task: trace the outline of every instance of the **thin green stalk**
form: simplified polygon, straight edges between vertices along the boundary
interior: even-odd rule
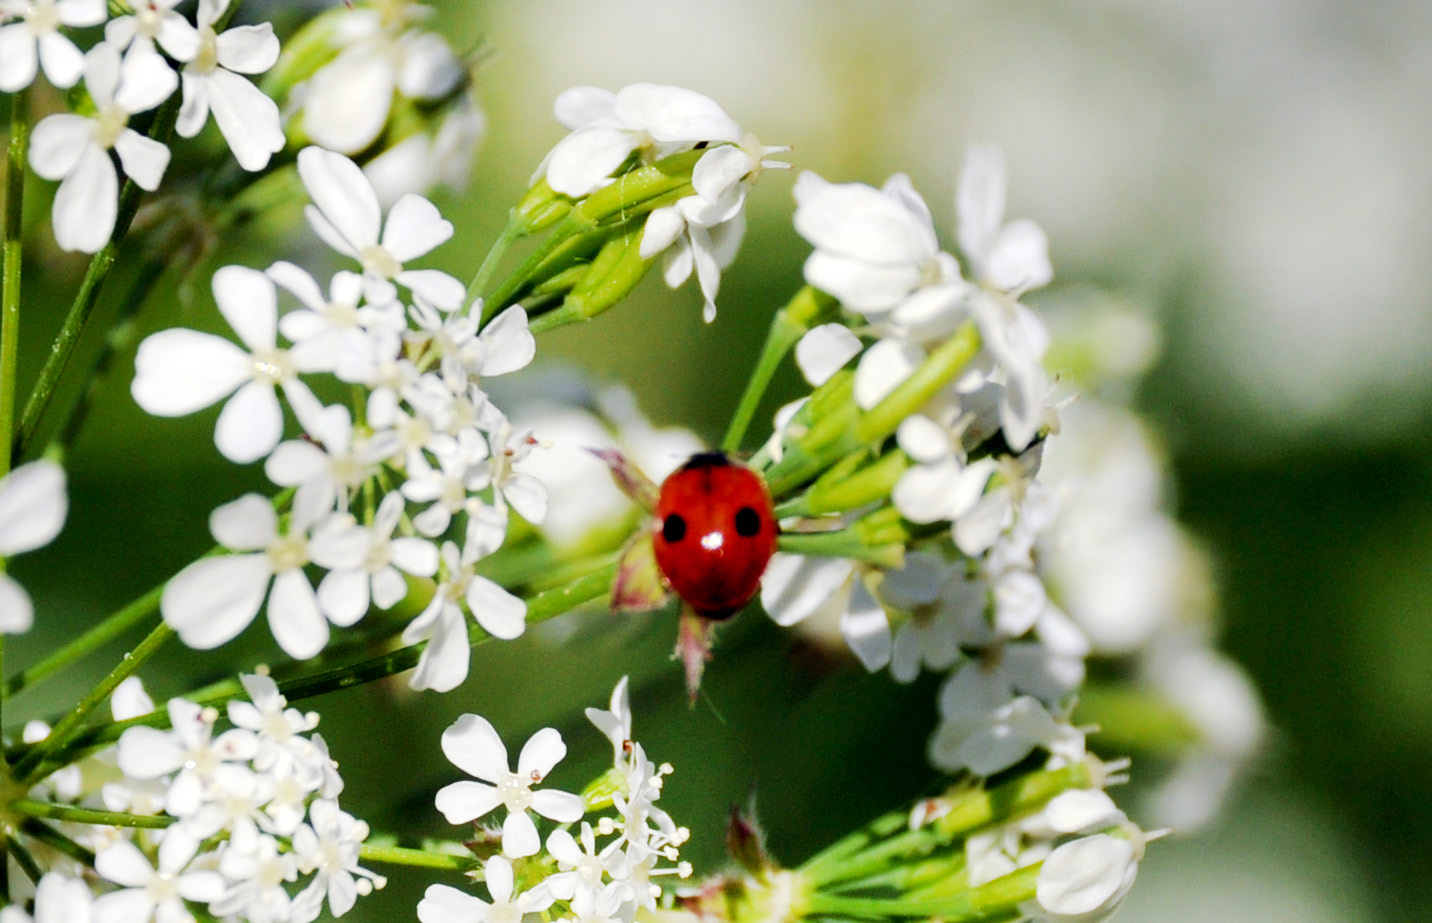
[[[397,847],[362,845],[359,851],[359,860],[363,862],[373,862],[461,872],[467,872],[482,868],[482,863],[472,856],[430,852],[426,850]]]
[[[464,305],[468,308],[479,298],[490,283],[502,258],[514,242],[522,236],[523,226],[517,219],[516,215],[509,215],[508,221],[488,252],[469,285],[466,292]]]
[[[22,258],[24,169],[29,137],[29,89],[11,95],[9,141],[7,150],[5,210],[3,232],[3,277],[0,281],[0,446],[8,446],[12,439],[16,398],[16,373],[19,331]],[[12,458],[8,453],[0,453],[0,477],[10,470]]]
[[[84,866],[92,868],[95,861],[95,854],[39,819],[31,818],[23,823],[21,830],[27,835],[47,845]]]
[[[1020,905],[1035,898],[1035,890],[1042,863],[1026,867],[981,886],[948,897],[912,899],[899,897],[891,898],[854,897],[816,892],[809,896],[809,913],[813,915],[834,914],[881,920],[904,917],[913,918],[935,918],[952,923],[956,921],[980,921],[988,923],[999,920],[1014,920],[1022,916],[1019,910]]]
[[[49,655],[34,665],[5,681],[3,688],[5,696],[11,696],[85,656],[137,625],[156,610],[162,596],[164,585],[160,585],[104,619],[87,632]]]
[[[46,738],[35,745],[17,764],[12,775],[30,786],[46,774],[50,757],[59,753],[81,729],[83,723],[92,711],[105,701],[119,684],[132,675],[160,649],[176,632],[162,620],[146,638],[121,660],[120,664],[65,715]]]
[[[416,665],[427,642],[425,641],[378,656],[340,667],[279,682],[279,691],[292,702],[367,683],[412,669]],[[565,585],[536,594],[528,600],[526,623],[530,626],[568,612],[580,605],[609,593],[617,565],[614,554],[599,558],[593,570]],[[128,728],[136,726],[169,727],[168,710],[161,710],[123,721],[96,724],[74,735],[63,758],[72,758],[75,754],[113,742]],[[195,700],[198,704],[218,707],[246,695],[238,681],[225,681],[210,687],[212,694]],[[475,624],[468,630],[471,644],[482,643],[491,637]]]
[[[791,301],[774,315],[760,356],[721,444],[721,448],[730,454],[737,451],[777,368],[788,353],[811,327],[824,316],[834,311],[836,300],[807,285],[801,289]]]
[[[114,264],[117,253],[138,210],[144,190],[128,178],[119,197],[115,226],[110,239],[91,260],[84,278],[25,406],[18,431],[12,441],[12,456],[19,458],[33,439],[41,418],[53,398],[60,379],[68,366],[76,346],[93,312],[103,286]],[[172,135],[181,100],[177,92],[158,109],[148,136],[167,145]]]
[[[83,824],[139,828],[161,829],[169,826],[178,818],[161,815],[138,815],[89,809],[70,805],[24,799],[9,803],[8,808],[15,812],[29,817],[50,819]]]
[[[32,884],[37,884],[44,872],[30,853],[17,838],[12,837],[5,844],[5,849],[15,860]]]

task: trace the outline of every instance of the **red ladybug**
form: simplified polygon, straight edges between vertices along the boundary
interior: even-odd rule
[[[673,590],[701,616],[712,619],[726,619],[755,597],[763,573],[776,547],[778,529],[769,492],[757,474],[718,451],[695,454],[661,484],[656,513],[660,526],[654,538],[655,559]]]

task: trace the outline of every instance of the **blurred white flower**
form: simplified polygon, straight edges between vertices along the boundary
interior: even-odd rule
[[[134,6],[132,15],[118,16],[107,23],[105,29],[105,42],[120,51],[129,49],[128,57],[150,56],[158,60],[155,42],[177,61],[188,61],[197,53],[200,41],[198,31],[175,9],[183,0],[144,0]]]
[[[0,480],[0,557],[6,558],[47,545],[58,535],[64,524],[68,510],[65,472],[56,462],[46,459],[41,459],[16,468]],[[27,592],[7,573],[0,573],[0,633],[9,634],[27,632],[33,623],[33,605]]]
[[[475,565],[485,549],[479,543],[468,541],[460,554],[455,543],[445,542],[440,552],[443,576],[427,608],[408,625],[401,636],[405,645],[428,641],[410,681],[411,688],[447,692],[466,679],[470,661],[470,642],[463,608],[464,604],[482,629],[494,637],[507,640],[521,636],[525,631],[526,603],[493,581],[475,573]]]
[[[175,127],[181,137],[193,137],[201,130],[211,110],[239,165],[250,171],[262,170],[285,143],[277,104],[241,74],[259,74],[274,66],[281,50],[270,23],[234,27],[217,36],[213,27],[229,6],[231,0],[200,0],[197,15],[198,43],[193,56],[179,59],[187,62],[181,73],[184,100]]]
[[[795,353],[796,362],[807,382],[815,388],[823,384],[864,349],[861,341],[846,325],[838,323],[827,323],[815,327],[806,332],[797,343]]]
[[[529,810],[558,823],[575,823],[585,812],[581,796],[552,789],[532,790],[567,753],[559,731],[548,727],[538,731],[526,742],[519,755],[517,772],[508,770],[508,752],[491,724],[478,715],[465,714],[442,734],[442,751],[453,764],[480,781],[459,781],[446,786],[436,795],[436,806],[451,824],[464,824],[482,817],[501,805],[507,809],[502,832],[503,855],[514,858],[534,855],[541,849],[541,841]]]
[[[171,831],[159,845],[157,868],[128,840],[117,840],[96,855],[94,867],[98,875],[123,887],[96,898],[93,909],[94,923],[179,923],[194,919],[183,903],[189,901],[206,904],[219,899],[225,892],[224,876],[218,871],[204,868],[195,860],[200,841]]]
[[[57,242],[65,250],[96,253],[110,238],[116,219],[119,189],[117,175],[108,152],[113,147],[127,176],[146,191],[157,189],[171,157],[166,146],[127,127],[130,116],[153,108],[173,93],[179,81],[158,55],[131,56],[122,63],[115,47],[101,42],[84,57],[85,84],[98,112],[94,118],[65,113],[48,116],[36,125],[31,140],[29,162],[37,174],[46,179],[62,181],[52,206],[52,221]]]
[[[105,0],[0,0],[0,61],[0,92],[15,93],[29,86],[41,67],[52,86],[63,89],[73,86],[84,71],[84,57],[71,40],[58,30],[62,26],[73,28],[97,25],[105,20],[107,12]],[[7,17],[17,17],[19,22],[5,22]]]
[[[357,896],[369,894],[373,887],[382,887],[387,879],[359,865],[360,847],[370,834],[368,824],[341,810],[336,802],[328,798],[318,798],[309,807],[309,823],[301,826],[293,836],[292,843],[300,871],[305,874],[314,873],[314,879],[294,900],[294,922],[314,920],[320,912],[325,895],[331,913],[337,918],[353,908]]]
[[[888,665],[891,653],[892,636],[886,612],[866,586],[861,563],[850,559],[809,556],[777,552],[772,557],[762,578],[760,596],[763,608],[778,625],[790,626],[807,619],[824,620],[838,619],[842,636],[866,669],[873,672]]]
[[[510,861],[502,856],[494,856],[485,861],[483,876],[493,902],[489,903],[452,887],[439,884],[430,885],[417,908],[419,923],[450,923],[460,920],[476,923],[509,923],[522,920],[527,914],[545,911],[554,901],[552,894],[545,889],[538,888],[514,895],[514,877]]]

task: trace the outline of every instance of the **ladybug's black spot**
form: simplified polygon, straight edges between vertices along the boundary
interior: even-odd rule
[[[682,466],[683,470],[713,467],[724,467],[731,465],[731,459],[722,451],[710,451],[693,454]]]
[[[738,535],[745,537],[752,537],[757,535],[761,528],[761,516],[752,506],[742,506],[735,515],[735,525]]]
[[[662,535],[664,540],[669,543],[679,542],[685,536],[687,529],[685,520],[681,515],[673,513],[665,517],[662,528]]]

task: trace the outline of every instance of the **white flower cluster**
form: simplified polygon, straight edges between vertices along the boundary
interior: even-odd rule
[[[369,828],[338,807],[343,782],[321,736],[314,732],[319,716],[290,708],[271,678],[247,674],[240,679],[251,700],[229,702],[228,715],[232,728],[215,735],[218,713],[178,697],[169,701],[170,730],[138,726],[127,729],[116,744],[52,775],[30,793],[34,798],[139,815],[165,815],[175,822],[159,830],[63,823],[60,831],[95,853],[94,872],[117,889],[95,882],[97,895],[79,881],[84,869],[63,859],[38,883],[35,919],[191,923],[195,918],[188,904],[204,904],[213,916],[264,923],[306,923],[319,917],[325,902],[336,917],[385,880],[359,865],[359,851]],[[155,705],[133,677],[115,691],[112,706],[116,721],[152,713]],[[45,738],[49,728],[35,722],[25,730],[27,742]]]
[[[432,884],[417,909],[421,923],[499,923],[542,911],[545,919],[634,923],[639,910],[654,911],[661,889],[651,881],[654,876],[674,873],[685,879],[692,872],[688,863],[679,862],[678,847],[690,836],[687,828],[678,827],[664,810],[656,806],[669,765],[653,766],[641,745],[631,739],[631,713],[625,676],[613,690],[609,710],[587,708],[587,717],[613,744],[612,792],[610,798],[615,815],[602,815],[595,824],[585,818],[590,806],[574,794],[536,787],[566,754],[565,744],[555,728],[540,729],[521,749],[516,772],[510,771],[506,748],[492,726],[478,715],[464,715],[442,735],[443,752],[455,765],[480,781],[456,781],[437,794],[436,806],[452,824],[479,821],[500,807],[506,810],[500,832],[501,852],[485,860],[483,873],[491,901],[486,901],[446,885]],[[545,851],[530,812],[563,825],[548,834]],[[519,894],[514,887],[518,866],[525,886]],[[582,821],[575,837],[569,826]]]
[[[218,307],[243,344],[195,330],[173,329],[153,334],[139,346],[132,392],[142,409],[160,416],[184,415],[225,399],[214,437],[222,454],[240,464],[266,457],[265,472],[276,485],[295,488],[290,515],[281,518],[268,500],[252,493],[214,511],[209,525],[219,545],[236,553],[197,560],[167,584],[160,607],[166,620],[191,647],[212,648],[232,639],[252,621],[267,598],[268,624],[282,649],[297,660],[315,656],[329,640],[329,625],[352,626],[374,605],[388,609],[407,595],[405,575],[440,580],[432,602],[403,635],[407,643],[430,639],[412,681],[413,687],[449,690],[466,678],[469,646],[464,609],[491,635],[509,639],[524,633],[525,604],[472,569],[503,543],[510,509],[535,524],[546,514],[546,489],[520,466],[536,442],[528,431],[517,431],[481,387],[484,378],[519,370],[532,360],[536,348],[522,308],[511,307],[479,330],[480,303],[464,306],[463,284],[445,273],[406,265],[448,239],[453,229],[430,202],[414,193],[401,197],[385,218],[373,188],[359,167],[343,155],[312,146],[299,152],[298,170],[313,200],[306,214],[317,235],[358,264],[359,272],[339,271],[324,290],[306,271],[282,261],[263,271],[232,265],[215,272],[212,285]],[[344,406],[322,406],[301,375],[325,373],[364,390],[357,418]],[[284,421],[279,391],[303,430],[302,438],[281,443]],[[279,318],[279,290],[294,296],[299,307]],[[316,589],[307,571],[326,571]],[[424,507],[409,518],[408,502]]]
[[[806,264],[806,279],[859,315],[869,347],[844,323],[815,327],[799,344],[796,359],[812,384],[821,384],[854,359],[853,398],[864,410],[874,406],[915,370],[935,346],[972,321],[983,346],[972,365],[897,429],[894,440],[910,462],[890,493],[893,506],[905,520],[918,525],[949,524],[948,536],[908,552],[899,568],[854,560],[776,554],[763,581],[762,604],[780,625],[838,620],[843,637],[865,666],[909,683],[924,670],[949,673],[939,692],[940,723],[930,741],[929,758],[938,768],[987,776],[1008,768],[1040,748],[1056,767],[1082,757],[1085,733],[1068,722],[1091,656],[1123,658],[1154,692],[1186,713],[1206,741],[1171,783],[1161,818],[1188,825],[1206,817],[1261,736],[1260,710],[1247,680],[1207,645],[1206,614],[1189,601],[1207,581],[1189,544],[1165,509],[1162,469],[1133,415],[1086,398],[1055,411],[1041,362],[1051,338],[1043,320],[1018,299],[1052,279],[1044,233],[1029,221],[1004,222],[1005,168],[997,148],[973,146],[960,176],[958,240],[975,281],[964,280],[956,257],[940,250],[927,207],[902,175],[878,190],[861,184],[833,185],[806,173],[797,184],[796,228],[817,247]],[[1142,369],[1126,365],[1129,353],[1149,357],[1151,335],[1110,319],[1129,347],[1105,373],[1125,379]],[[775,456],[791,424],[783,423],[770,448]]]
[[[46,75],[55,86],[70,87],[82,76],[94,108],[93,115],[63,113],[46,117],[34,127],[29,162],[40,177],[62,181],[51,212],[56,239],[63,249],[95,253],[110,239],[117,215],[118,179],[108,151],[114,149],[126,175],[145,190],[157,190],[171,157],[168,147],[127,127],[132,116],[156,108],[182,86],[182,102],[175,127],[181,137],[195,137],[212,115],[239,164],[248,171],[262,170],[285,143],[277,104],[247,79],[274,66],[281,50],[270,24],[239,26],[217,34],[214,26],[227,13],[231,0],[200,0],[194,24],[174,10],[179,0],[147,0],[132,13],[105,22],[105,39],[83,56],[58,28],[96,25],[105,21],[107,10],[103,0],[8,0],[1,9],[23,20],[0,30],[0,88],[11,93],[30,85],[36,74],[36,50]]]
[[[765,169],[789,166],[768,157],[788,148],[763,146],[753,134],[744,131],[711,98],[681,87],[637,83],[614,93],[595,87],[576,87],[562,93],[555,102],[556,119],[572,131],[551,150],[538,172],[554,191],[579,199],[611,183],[613,173],[629,163],[647,163],[686,151],[707,148],[693,170],[693,194],[649,213],[638,250],[644,260],[665,252],[664,279],[671,288],[679,287],[695,271],[704,300],[703,317],[708,323],[715,319],[721,270],[733,261],[745,231],[744,205],[747,193]]]

